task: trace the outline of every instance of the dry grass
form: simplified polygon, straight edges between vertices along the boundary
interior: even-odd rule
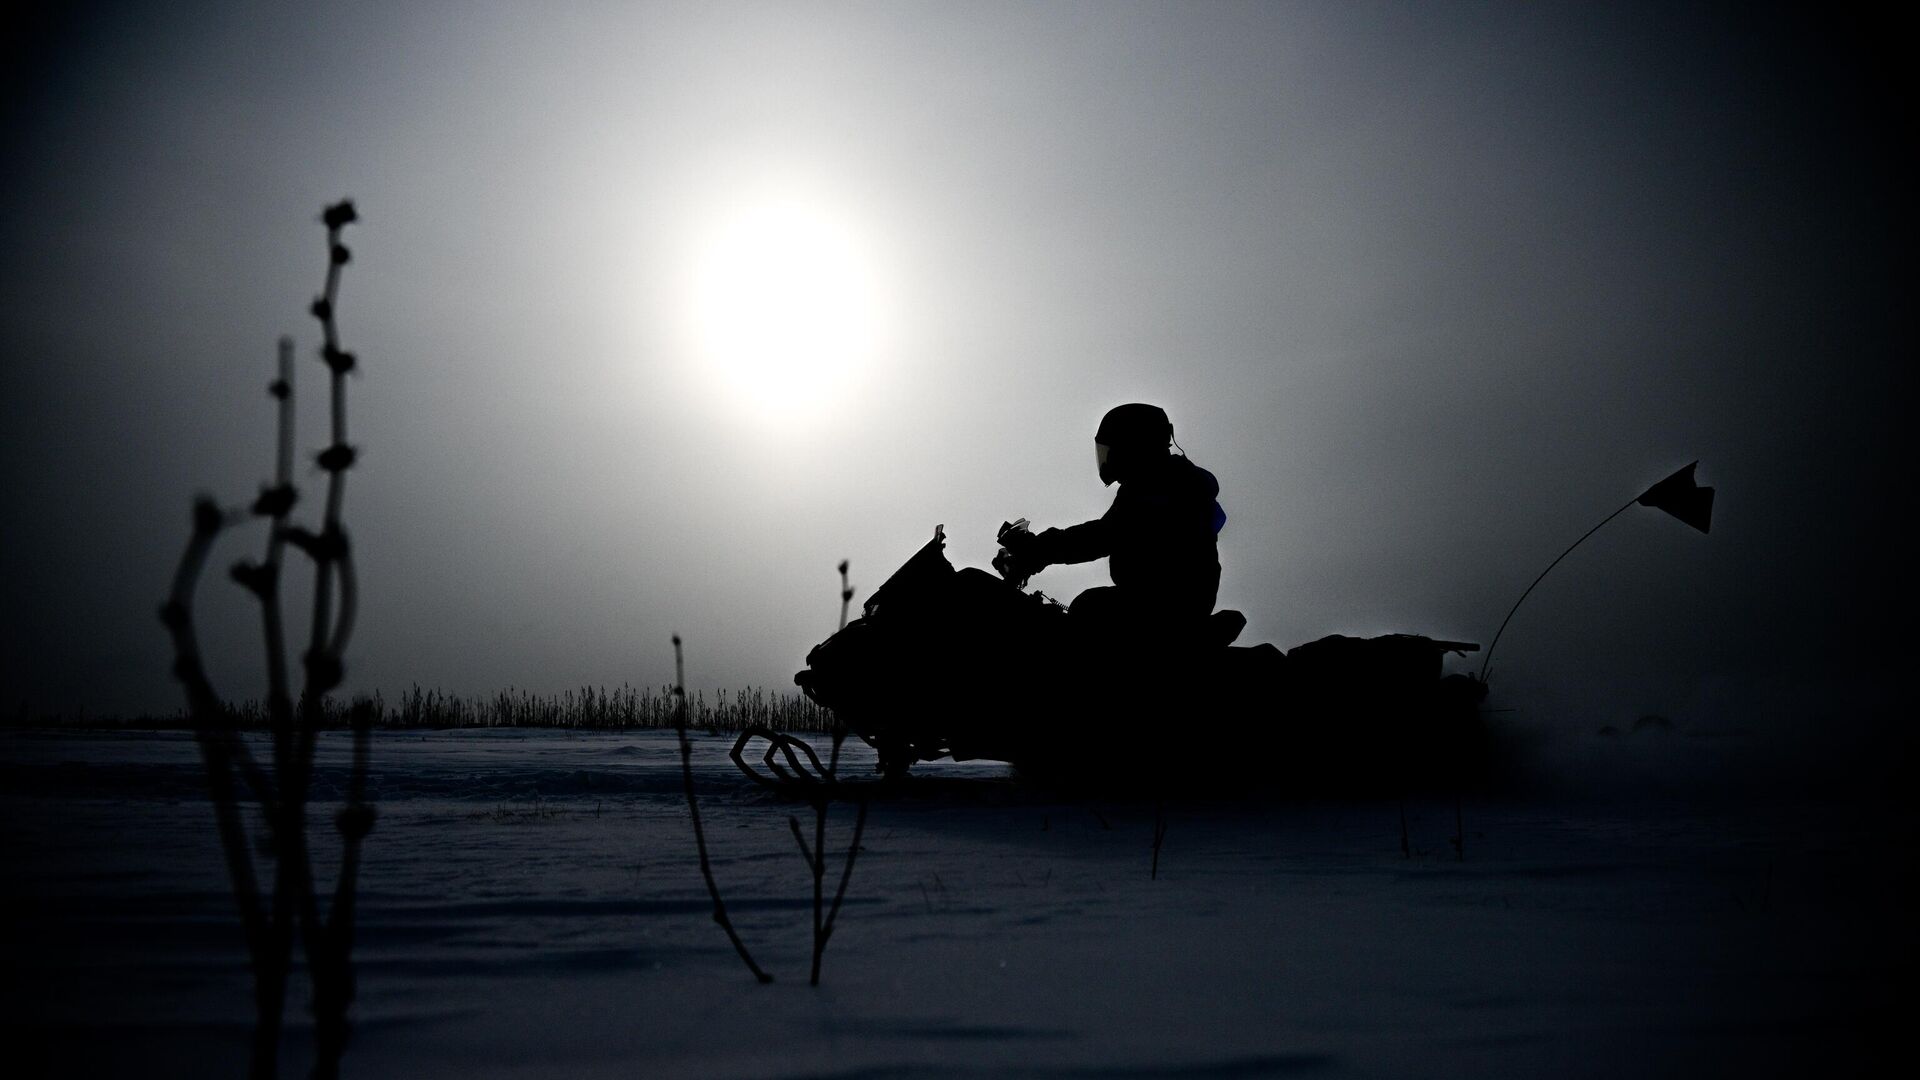
[[[598,730],[673,729],[677,707],[672,687],[639,688],[623,685],[613,688],[593,686],[546,696],[512,687],[489,695],[462,695],[414,686],[391,702],[378,692],[346,701],[330,698],[319,704],[316,723],[320,729],[349,730],[355,709],[367,709],[374,727],[388,729],[497,728],[510,727]],[[827,733],[835,727],[832,713],[801,696],[750,688],[743,691],[717,690],[710,700],[704,691],[694,693],[687,702],[689,728],[708,732],[739,731],[757,727],[794,732]],[[0,722],[15,727],[193,729],[194,718],[186,712],[162,715],[46,714],[22,710]],[[219,704],[222,726],[238,730],[271,730],[271,711],[259,701]]]

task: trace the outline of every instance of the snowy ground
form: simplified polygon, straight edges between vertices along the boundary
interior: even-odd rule
[[[811,886],[785,821],[794,808],[737,778],[721,738],[697,737],[695,758],[718,876],[747,941],[778,981],[755,985],[707,916],[670,733],[378,733],[374,751],[379,823],[366,848],[350,1077],[1407,1076],[1835,1075],[1866,1071],[1914,977],[1913,811],[1907,806],[1527,798],[1469,801],[1466,861],[1453,860],[1451,804],[1413,805],[1414,857],[1404,858],[1392,803],[1172,805],[1158,881],[1149,879],[1153,807],[1051,798],[1010,787],[992,767],[950,765],[918,793],[877,803],[819,989],[806,986]],[[250,1027],[249,975],[191,738],[177,733],[48,733],[0,732],[0,840],[5,843],[5,1040],[27,1076],[240,1076]],[[305,997],[295,995],[285,1075],[305,1075]],[[324,740],[322,794],[340,777],[345,738]],[[830,827],[829,849],[841,855],[853,816],[843,807]]]

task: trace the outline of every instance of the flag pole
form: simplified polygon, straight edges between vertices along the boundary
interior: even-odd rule
[[[1527,597],[1547,574],[1583,542],[1605,525],[1640,501],[1638,495],[1610,514],[1586,532],[1564,551],[1537,576],[1511,608],[1502,622],[1484,656],[1479,679],[1485,683],[1494,649],[1501,635],[1515,613]]]

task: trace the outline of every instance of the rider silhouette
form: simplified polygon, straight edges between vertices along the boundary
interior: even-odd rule
[[[1220,575],[1216,537],[1226,518],[1216,499],[1220,487],[1212,474],[1169,450],[1174,430],[1164,410],[1150,404],[1130,403],[1109,410],[1094,435],[1099,474],[1104,484],[1121,486],[1111,506],[1100,518],[1065,528],[1050,528],[1037,534],[1012,533],[1002,539],[1017,566],[1030,575],[1049,565],[1108,559],[1112,586],[1090,588],[1076,597],[1069,608],[1073,621],[1097,633],[1136,640],[1193,634],[1214,610]]]

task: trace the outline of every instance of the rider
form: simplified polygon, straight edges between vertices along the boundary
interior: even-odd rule
[[[1100,518],[1065,528],[1050,528],[1037,534],[1009,533],[1002,541],[1019,568],[1030,574],[1052,564],[1088,562],[1106,556],[1113,585],[1085,590],[1070,605],[1071,617],[1087,629],[1137,640],[1193,634],[1214,610],[1220,575],[1216,537],[1226,518],[1216,499],[1219,487],[1212,473],[1169,451],[1174,432],[1165,411],[1154,405],[1131,402],[1108,411],[1094,434],[1099,475],[1105,485],[1121,484],[1112,505]]]

